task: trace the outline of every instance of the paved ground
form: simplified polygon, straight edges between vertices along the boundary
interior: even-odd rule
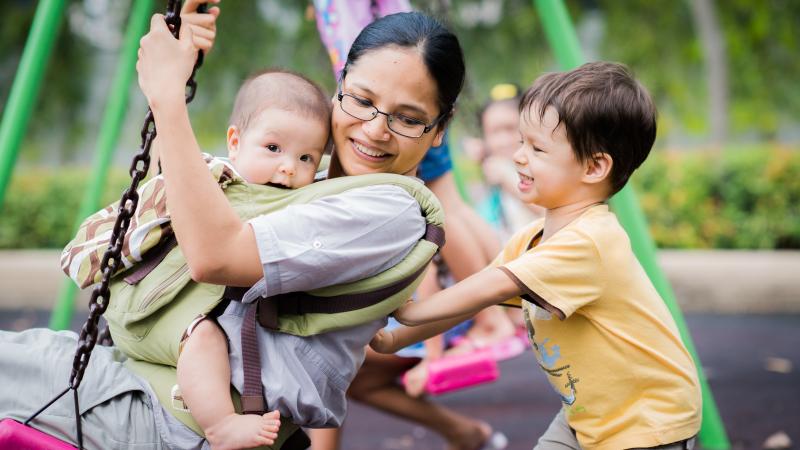
[[[745,316],[690,314],[687,319],[734,449],[760,449],[766,438],[783,430],[791,439],[795,448],[800,448],[800,315]],[[463,413],[482,418],[507,434],[510,440],[509,450],[530,450],[558,407],[558,401],[537,368],[531,353],[501,364],[501,379],[497,383],[443,396],[437,400]],[[350,410],[343,448],[347,450],[440,450],[444,441],[424,429],[353,403]],[[20,329],[47,324],[47,312],[24,310],[20,311],[0,311],[0,329]]]

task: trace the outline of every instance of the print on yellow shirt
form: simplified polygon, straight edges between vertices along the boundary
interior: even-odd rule
[[[535,355],[540,366],[551,378],[551,384],[559,395],[563,403],[568,406],[572,406],[575,402],[577,398],[577,391],[576,386],[580,379],[574,376],[570,371],[571,365],[559,365],[559,360],[561,357],[560,346],[550,342],[550,338],[544,338],[541,342],[537,342],[535,336],[535,330],[530,315],[530,310],[535,309],[535,316],[537,320],[552,320],[552,314],[543,309],[526,303],[523,308],[524,312],[524,318],[527,326],[529,339],[535,350]],[[555,386],[562,386],[561,391]],[[579,410],[586,411],[581,406]],[[562,377],[565,377],[562,384]]]

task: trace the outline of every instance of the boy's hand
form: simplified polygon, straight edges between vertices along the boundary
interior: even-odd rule
[[[140,41],[137,65],[138,79],[141,90],[147,98],[151,108],[172,102],[184,103],[185,89],[186,82],[191,74],[197,57],[197,50],[192,42],[192,32],[191,27],[181,27],[179,39],[175,39],[170,32],[162,14],[155,14],[151,19],[151,29]]]
[[[220,8],[216,6],[208,8],[207,13],[198,13],[197,10],[200,5],[207,3],[219,4],[221,0],[187,0],[184,4],[180,13],[183,26],[189,25],[191,27],[194,45],[200,50],[207,54],[212,49],[216,35],[216,21],[220,13]]]
[[[373,350],[379,353],[387,354],[391,354],[398,350],[394,347],[394,336],[392,332],[386,331],[382,329],[377,332],[370,342],[369,345]]]
[[[415,366],[407,371],[403,377],[403,381],[405,390],[408,395],[415,398],[422,396],[425,392],[428,374],[427,366],[427,362],[423,360]]]
[[[411,325],[406,323],[407,317],[407,311],[408,307],[414,304],[414,299],[408,299],[402,306],[395,310],[392,314],[395,319],[399,322],[404,325]]]

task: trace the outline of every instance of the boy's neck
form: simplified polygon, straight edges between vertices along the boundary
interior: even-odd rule
[[[608,199],[598,198],[589,198],[584,200],[572,203],[555,208],[545,210],[545,217],[543,231],[541,241],[545,241],[561,229],[583,214],[584,212],[593,207],[604,203]]]

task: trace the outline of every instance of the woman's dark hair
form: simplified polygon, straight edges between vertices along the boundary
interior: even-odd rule
[[[440,111],[441,125],[446,124],[452,114],[456,100],[464,84],[465,70],[463,54],[457,37],[435,19],[419,12],[408,12],[388,15],[373,22],[363,29],[351,46],[341,77],[343,81],[349,68],[356,63],[361,56],[371,51],[390,46],[415,47],[419,50],[425,65],[437,85],[438,97],[437,101]]]

